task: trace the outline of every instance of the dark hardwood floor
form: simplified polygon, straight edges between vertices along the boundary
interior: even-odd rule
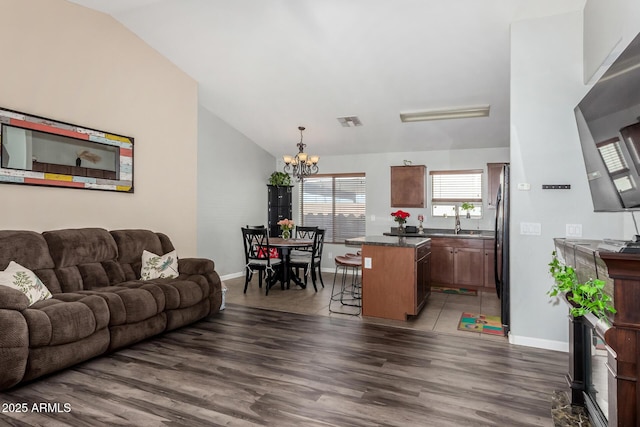
[[[226,310],[209,319],[88,362],[0,394],[0,425],[141,426],[246,426],[257,425],[284,426],[552,426],[550,411],[553,390],[566,390],[564,377],[567,367],[567,354],[511,345],[499,341],[475,339],[321,316],[313,316],[264,310],[228,304]],[[12,405],[24,403],[30,408],[26,413],[5,411]],[[32,412],[33,403],[60,404],[49,406],[49,411]]]

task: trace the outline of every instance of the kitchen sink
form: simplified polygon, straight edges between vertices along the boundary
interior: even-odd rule
[[[469,236],[488,237],[494,236],[494,231],[488,230],[466,230],[462,229],[457,235],[458,236]],[[454,229],[424,229],[424,234],[428,235],[441,236],[456,236]]]

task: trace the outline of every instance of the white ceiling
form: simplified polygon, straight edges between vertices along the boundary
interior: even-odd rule
[[[199,83],[201,104],[276,157],[295,153],[299,136],[298,125],[306,126],[304,138],[309,154],[327,155],[499,147],[509,147],[509,113],[510,23],[520,18],[582,8],[584,0],[369,0],[69,0],[76,3],[111,15]],[[477,105],[491,104],[490,117],[411,123],[401,123],[399,112]],[[336,120],[342,116],[358,116],[364,126],[345,128]]]

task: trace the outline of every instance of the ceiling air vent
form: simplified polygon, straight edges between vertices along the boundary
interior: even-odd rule
[[[341,117],[337,118],[337,119],[343,127],[349,127],[362,126],[362,122],[360,120],[357,116],[350,116],[346,117]]]

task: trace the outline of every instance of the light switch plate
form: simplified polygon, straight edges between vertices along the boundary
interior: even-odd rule
[[[364,268],[367,269],[371,269],[372,267],[372,258],[370,257],[365,257],[364,260]]]
[[[541,235],[541,224],[539,223],[520,223],[520,234],[523,235]]]

